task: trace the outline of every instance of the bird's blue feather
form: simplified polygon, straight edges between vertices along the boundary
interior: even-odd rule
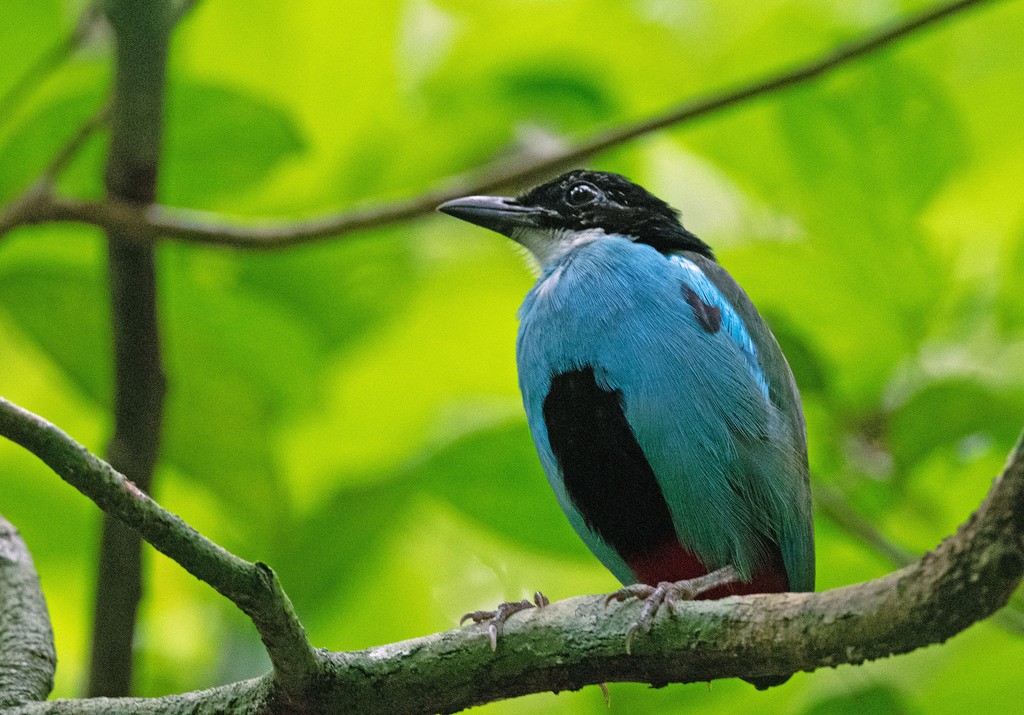
[[[697,266],[694,262],[680,255],[674,255],[668,259],[677,264],[685,275],[684,280],[704,302],[721,310],[722,326],[746,357],[748,364],[766,398],[768,398],[768,388],[766,379],[759,363],[758,351],[746,327],[735,310],[711,281]]]
[[[599,559],[625,584],[635,580],[627,564],[588,525],[569,497],[547,437],[542,408],[554,375],[591,366],[599,387],[619,394],[626,417],[662,489],[679,540],[711,569],[731,564],[747,579],[768,557],[769,541],[778,541],[793,591],[813,588],[813,548],[809,537],[805,474],[792,424],[769,398],[771,375],[766,376],[755,341],[740,314],[697,264],[680,255],[669,256],[624,237],[607,236],[577,244],[548,266],[522,305],[517,350],[520,384],[530,427],[546,474],[569,521]],[[712,331],[700,322],[684,297],[684,287],[693,291],[705,303],[721,311],[721,329]]]

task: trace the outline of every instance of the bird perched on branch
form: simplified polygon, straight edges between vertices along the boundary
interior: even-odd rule
[[[625,585],[608,600],[644,599],[642,614],[627,635],[627,645],[636,632],[646,630],[661,604],[680,598],[710,599],[742,594],[814,590],[814,553],[804,421],[794,378],[777,342],[742,289],[717,262],[710,247],[682,226],[674,208],[618,174],[576,169],[517,197],[471,196],[443,203],[438,210],[507,236],[531,251],[542,272],[520,308],[517,358],[519,381],[531,433],[548,480],[574,529],[603,564]],[[491,622],[492,639],[510,614],[532,605],[525,601],[468,616]],[[752,680],[760,688],[783,681],[783,677]]]

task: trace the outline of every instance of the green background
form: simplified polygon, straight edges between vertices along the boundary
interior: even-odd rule
[[[280,252],[257,253],[166,243],[158,251],[163,339],[170,382],[163,456],[156,478],[156,498],[227,549],[275,567],[317,647],[356,649],[453,628],[462,613],[541,590],[553,599],[612,590],[617,584],[573,535],[550,493],[526,430],[515,379],[515,311],[533,276],[513,245],[480,229],[439,216]],[[1024,3],[1004,1],[961,17],[816,82],[606,151],[590,166],[625,173],[675,205],[752,297],[776,332],[803,390],[814,479],[838,491],[887,538],[920,553],[953,531],[981,501],[1024,421]],[[521,151],[540,151],[799,61],[927,4],[919,2],[559,1],[201,0],[176,33],[171,54],[161,202],[242,216],[295,216],[413,195],[451,175]],[[0,241],[0,394],[45,416],[100,454],[110,433],[111,354],[102,233],[86,226],[48,225],[20,229]],[[882,662],[803,674],[764,694],[736,680],[652,689],[637,684],[610,684],[614,712],[1018,712],[1024,681],[1024,627],[1005,618],[976,625],[946,644]],[[6,1],[0,37],[0,202],[16,196],[107,93],[110,57],[103,33],[26,91],[10,92],[31,67],[69,34],[83,2]],[[37,562],[54,622],[59,659],[56,696],[75,696],[84,682],[100,512],[18,447],[1,443],[0,510],[21,530]],[[138,643],[138,691],[148,696],[191,690],[262,673],[269,667],[254,629],[231,604],[151,549]],[[818,513],[818,588],[854,583],[890,572],[892,564]],[[542,694],[483,708],[492,713],[606,712],[602,694],[595,686],[578,693]],[[67,194],[99,198],[105,136],[94,138],[60,183]]]

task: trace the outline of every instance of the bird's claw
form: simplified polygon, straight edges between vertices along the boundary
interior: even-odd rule
[[[614,601],[623,602],[631,598],[641,599],[644,604],[639,616],[626,632],[626,652],[631,655],[631,646],[634,636],[639,632],[645,633],[649,631],[659,608],[663,603],[672,611],[676,601],[686,601],[695,599],[702,594],[717,587],[736,582],[739,575],[731,565],[702,576],[677,582],[662,581],[656,587],[645,584],[634,584],[626,586],[606,596],[604,600],[605,607]]]
[[[673,592],[677,584],[670,582],[661,582],[655,587],[644,584],[636,584],[623,588],[605,598],[605,605],[609,604],[612,600],[621,602],[634,597],[643,601],[643,607],[639,616],[626,632],[626,641],[625,645],[627,654],[631,654],[631,646],[634,636],[639,632],[645,633],[649,631],[655,615],[662,603],[672,604],[675,599]]]
[[[608,606],[614,601],[623,602],[631,598],[646,599],[655,591],[655,587],[645,584],[633,584],[624,587],[614,592],[607,595],[604,599],[604,605]]]
[[[460,620],[460,625],[470,620],[477,624],[486,622],[488,626],[488,633],[491,650],[496,651],[498,638],[502,633],[505,622],[516,613],[536,607],[541,608],[549,605],[550,600],[539,591],[534,593],[533,602],[525,599],[514,602],[502,602],[494,611],[476,611],[465,614]]]

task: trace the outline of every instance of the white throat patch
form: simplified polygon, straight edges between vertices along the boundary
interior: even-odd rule
[[[516,229],[510,237],[515,241],[529,250],[542,269],[548,268],[568,252],[580,245],[607,238],[608,234],[603,229],[595,228],[585,230],[553,229]]]

